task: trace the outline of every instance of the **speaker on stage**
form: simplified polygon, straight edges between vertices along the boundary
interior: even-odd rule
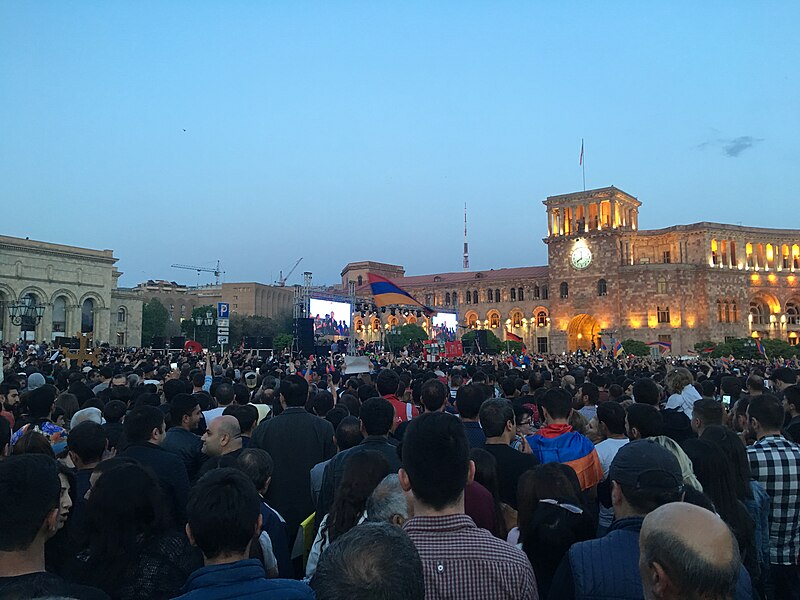
[[[255,336],[244,336],[243,340],[245,349],[252,349],[258,347],[258,338]]]
[[[175,349],[183,349],[185,344],[186,340],[185,336],[172,336],[170,339],[170,348],[174,350]]]
[[[475,342],[477,346],[474,350],[475,352],[486,353],[488,352],[488,334],[487,330],[480,330],[476,330]]]
[[[314,319],[310,318],[298,318],[294,320],[295,340],[298,348],[301,353],[307,356],[314,353],[315,349],[314,342]]]
[[[273,336],[259,336],[257,339],[257,349],[273,349]]]
[[[152,349],[165,349],[165,338],[162,336],[151,336],[150,347]]]
[[[55,346],[61,348],[66,348],[70,350],[80,350],[80,340],[76,337],[71,337],[57,336],[55,342]]]

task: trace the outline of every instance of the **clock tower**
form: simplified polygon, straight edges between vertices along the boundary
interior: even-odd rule
[[[553,352],[599,349],[602,338],[608,346],[614,330],[622,327],[615,317],[620,314],[620,303],[624,303],[624,290],[620,289],[619,269],[626,264],[630,264],[632,240],[638,228],[638,209],[641,203],[632,196],[612,186],[603,188],[549,197],[543,202],[547,209],[548,237],[543,240],[548,246],[549,287],[550,291],[551,347]]]

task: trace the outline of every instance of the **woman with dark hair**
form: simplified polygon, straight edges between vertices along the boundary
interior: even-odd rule
[[[55,535],[45,543],[45,563],[47,571],[64,576],[64,569],[76,552],[76,538],[70,517],[73,506],[76,500],[76,482],[74,473],[59,461],[58,465],[58,474],[61,485],[61,494],[59,504],[59,515],[58,530]],[[25,435],[41,435],[31,432]]]
[[[509,528],[513,526],[517,519],[516,511],[507,505],[501,502],[499,495],[499,486],[497,474],[497,459],[485,449],[475,448],[470,451],[470,459],[475,463],[475,471],[474,480],[488,490],[492,497],[495,517],[495,525],[491,532],[496,538],[503,539],[507,538]],[[470,515],[465,498],[465,513]],[[510,526],[507,522],[512,521]]]
[[[737,540],[743,564],[750,574],[752,581],[758,581],[760,576],[759,556],[756,546],[754,521],[750,516],[745,505],[737,498],[736,479],[733,473],[733,469],[722,450],[715,444],[705,439],[691,439],[683,441],[682,448],[692,462],[695,475],[702,485],[704,493],[711,499],[718,514],[732,530]]]
[[[330,543],[357,525],[366,520],[366,503],[375,488],[390,471],[388,462],[382,454],[372,451],[365,451],[352,454],[346,461],[341,481],[335,493],[334,500],[329,513],[322,520],[308,558],[305,577],[313,576],[320,556]]]
[[[203,566],[202,556],[197,549],[192,547],[182,532],[170,531],[170,522],[163,494],[156,478],[142,466],[131,464],[121,464],[103,473],[94,483],[86,505],[86,521],[87,549],[78,555],[74,567],[69,573],[76,581],[101,588],[115,600],[169,599],[177,596],[188,577],[194,570]]]
[[[521,475],[518,488],[519,524],[519,542],[530,561],[536,577],[540,597],[544,598],[548,596],[554,573],[562,559],[573,543],[592,539],[596,530],[595,520],[586,512],[579,481],[573,469],[565,464],[549,463],[535,467]]]

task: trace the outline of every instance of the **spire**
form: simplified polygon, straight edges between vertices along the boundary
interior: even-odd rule
[[[464,211],[464,233],[463,256],[463,271],[469,271],[469,256],[468,252],[467,229],[467,207],[465,202]]]

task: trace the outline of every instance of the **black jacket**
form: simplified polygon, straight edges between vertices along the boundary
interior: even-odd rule
[[[310,470],[316,464],[332,457],[335,452],[333,427],[330,422],[309,413],[302,407],[289,407],[280,414],[261,423],[253,432],[250,447],[264,449],[271,455],[274,465],[272,480],[264,500],[284,517],[290,542],[295,538],[299,524],[314,512],[310,486]]]
[[[150,468],[159,480],[166,497],[170,500],[170,504],[173,508],[173,516],[176,520],[176,524],[182,526],[186,521],[186,510],[190,485],[186,469],[182,460],[174,454],[154,444],[147,442],[130,444],[120,455],[132,457],[145,467]]]
[[[190,481],[194,481],[197,477],[198,471],[208,456],[202,453],[203,442],[201,438],[197,435],[180,427],[172,427],[167,432],[164,440],[161,445],[162,448],[178,456],[184,463]]]

